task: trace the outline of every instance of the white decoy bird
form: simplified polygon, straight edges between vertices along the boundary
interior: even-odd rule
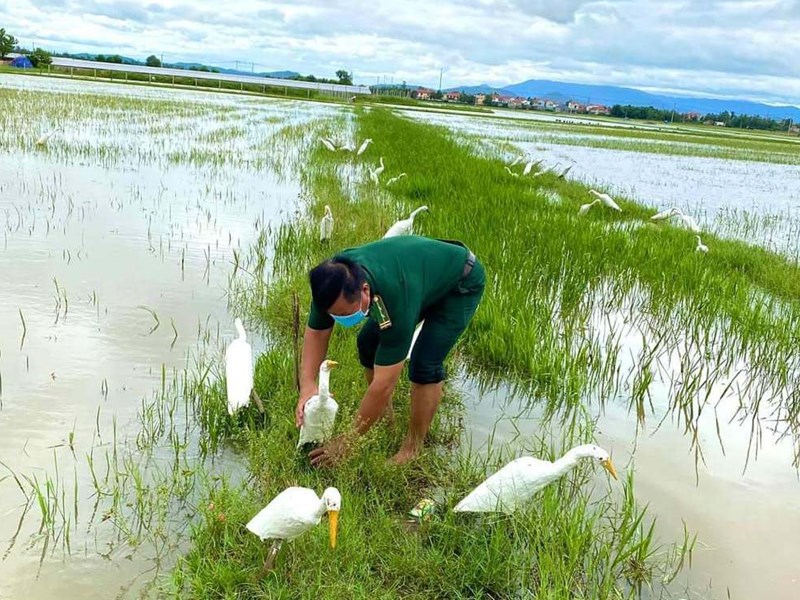
[[[383,157],[380,157],[380,166],[375,169],[369,169],[369,176],[372,181],[375,185],[379,185],[379,176],[383,173],[384,169]]]
[[[324,443],[332,434],[338,407],[337,403],[330,394],[330,370],[339,364],[335,361],[324,360],[320,366],[318,377],[318,393],[307,400],[304,406],[303,415],[303,424],[300,429],[300,434],[297,447],[310,443]]]
[[[61,128],[58,126],[51,130],[52,131],[47,132],[38,138],[35,143],[38,146],[45,146],[48,142],[55,134]]]
[[[561,458],[553,462],[546,461],[530,457],[523,457],[513,460],[478,486],[454,507],[454,512],[501,512],[510,514],[522,506],[537,492],[575,467],[581,458],[591,458],[596,460],[616,479],[617,475],[608,453],[596,445],[581,445],[570,450]]]
[[[336,147],[330,138],[322,137],[321,136],[320,141],[329,151],[334,152],[336,151]]]
[[[608,194],[604,193],[600,193],[593,189],[589,189],[590,193],[596,196],[604,205],[617,211],[621,212],[622,210],[618,205]]]
[[[320,222],[320,242],[329,242],[331,238],[334,225],[334,221],[329,204],[324,206],[325,212]]]
[[[703,244],[699,235],[696,235],[697,243],[696,250],[697,252],[708,253],[709,249],[707,246]]]
[[[366,138],[363,142],[358,149],[357,154],[357,156],[359,156],[365,152],[370,144],[374,141],[370,138]]]
[[[390,186],[394,184],[401,179],[408,176],[405,172],[404,172],[399,175],[395,177],[390,178],[385,185]]]
[[[387,238],[404,235],[411,235],[413,232],[414,219],[421,211],[429,211],[428,206],[422,206],[412,211],[409,217],[410,218],[399,220],[391,226],[383,237],[384,239]]]
[[[233,340],[229,345],[225,353],[226,367],[226,384],[228,411],[231,416],[240,408],[248,405],[252,395],[260,411],[264,413],[262,403],[254,389],[254,371],[251,347],[247,341],[246,333],[240,318],[235,318],[235,326],[238,333],[238,338]]]
[[[289,487],[278,495],[264,508],[247,523],[246,528],[264,541],[270,539],[274,541],[262,570],[262,574],[273,568],[275,559],[284,541],[291,541],[319,524],[323,515],[327,513],[329,521],[329,541],[331,548],[335,548],[338,528],[338,516],[342,503],[340,491],[332,487],[325,489],[320,499],[312,489],[298,487]]]
[[[593,202],[581,205],[579,209],[578,216],[582,216],[588,213],[588,212],[593,206],[602,201],[599,199],[597,199],[593,201]]]
[[[508,166],[504,166],[504,168],[508,173],[514,177],[519,177],[519,174],[516,173],[511,170]]]

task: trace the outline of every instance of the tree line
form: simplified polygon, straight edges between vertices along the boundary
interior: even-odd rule
[[[774,131],[789,131],[793,124],[791,119],[778,120],[766,117],[738,114],[732,111],[724,111],[719,114],[709,113],[697,119],[702,122],[723,123],[728,127],[747,129],[754,129]],[[650,106],[646,107],[616,104],[611,108],[610,117],[625,118],[655,121],[674,121],[683,122],[689,120],[686,115],[670,110],[660,109]]]

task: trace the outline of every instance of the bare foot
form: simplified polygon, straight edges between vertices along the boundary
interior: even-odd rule
[[[419,447],[411,447],[404,444],[402,448],[388,461],[390,464],[399,465],[407,464],[413,460],[418,456],[420,449]]]

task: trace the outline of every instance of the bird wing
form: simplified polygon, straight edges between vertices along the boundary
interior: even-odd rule
[[[510,462],[478,486],[466,497],[457,504],[453,510],[457,512],[502,512],[511,513],[530,498],[533,494],[552,480],[553,468],[552,463],[529,457],[522,457]]]
[[[318,509],[321,501],[312,489],[298,487],[290,487],[280,493],[264,508],[246,524],[246,528],[263,540],[270,539],[292,540],[319,523]]]
[[[329,239],[331,237],[334,223],[333,218],[327,215],[322,217],[320,224],[320,239],[323,240]]]
[[[310,398],[306,403],[304,407],[304,421],[300,431],[298,447],[311,442],[316,442],[320,443],[326,441],[332,434],[336,416],[338,411],[338,403],[330,396],[323,402],[318,394]]]
[[[226,383],[229,414],[233,414],[238,409],[249,404],[250,395],[253,388],[253,363],[250,345],[244,340],[236,339],[230,343],[226,351]]]

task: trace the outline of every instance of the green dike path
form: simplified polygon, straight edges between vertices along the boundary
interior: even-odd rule
[[[616,390],[615,354],[586,331],[596,318],[622,305],[659,335],[652,351],[669,349],[688,338],[707,348],[715,364],[726,365],[745,354],[758,375],[781,385],[779,362],[789,357],[796,340],[800,270],[780,257],[744,244],[703,235],[710,254],[696,254],[694,234],[676,227],[648,224],[651,209],[622,200],[622,214],[595,207],[585,217],[577,217],[578,206],[590,200],[585,186],[546,174],[536,178],[510,178],[499,160],[477,157],[469,145],[459,143],[445,130],[399,118],[388,111],[373,109],[355,114],[356,138],[376,141],[362,158],[327,151],[316,142],[316,136],[334,134],[347,125],[343,120],[326,122],[306,135],[309,149],[297,163],[310,198],[306,215],[280,227],[255,248],[246,266],[255,272],[271,262],[268,282],[238,291],[237,300],[251,323],[260,322],[270,341],[256,368],[256,385],[269,414],[237,428],[225,422],[224,394],[206,393],[201,418],[212,443],[234,443],[246,456],[252,477],[242,486],[216,484],[193,530],[191,550],[177,563],[172,580],[175,595],[202,598],[633,598],[641,588],[656,588],[678,568],[691,545],[659,546],[652,519],[636,505],[632,474],[612,482],[583,465],[536,496],[528,509],[510,518],[453,514],[449,508],[511,457],[499,447],[479,456],[468,456],[458,448],[463,407],[451,388],[432,430],[429,449],[417,463],[399,470],[384,463],[397,449],[407,423],[408,386],[403,382],[396,393],[397,425],[378,424],[361,442],[352,459],[333,471],[314,472],[296,452],[293,297],[299,298],[301,329],[308,305],[307,269],[337,250],[379,238],[392,222],[424,203],[432,210],[418,219],[417,232],[433,237],[458,239],[469,245],[487,267],[487,290],[478,314],[459,346],[453,361],[477,379],[502,377],[545,405],[553,418],[542,422],[541,439],[556,430],[561,447],[524,439],[525,450],[553,459],[572,446],[592,439],[592,425],[581,409],[589,399]],[[285,487],[338,488],[343,497],[338,548],[330,550],[324,525],[283,547],[275,572],[256,580],[269,546],[245,530],[244,524]],[[328,356],[342,364],[331,374],[331,390],[340,405],[338,427],[347,427],[366,386],[357,359],[354,332],[336,328]],[[435,517],[413,533],[404,526],[407,511],[421,498],[433,495],[443,498]],[[409,176],[390,188],[372,186],[365,172],[347,165],[375,165],[382,155],[386,165],[383,181],[405,171]],[[326,203],[336,219],[331,247],[320,247],[317,225]],[[797,419],[797,408],[788,399],[781,409],[787,420]],[[645,418],[640,399],[632,399],[640,418]],[[692,398],[677,409],[691,413]],[[647,366],[643,364],[640,381],[647,381]]]

